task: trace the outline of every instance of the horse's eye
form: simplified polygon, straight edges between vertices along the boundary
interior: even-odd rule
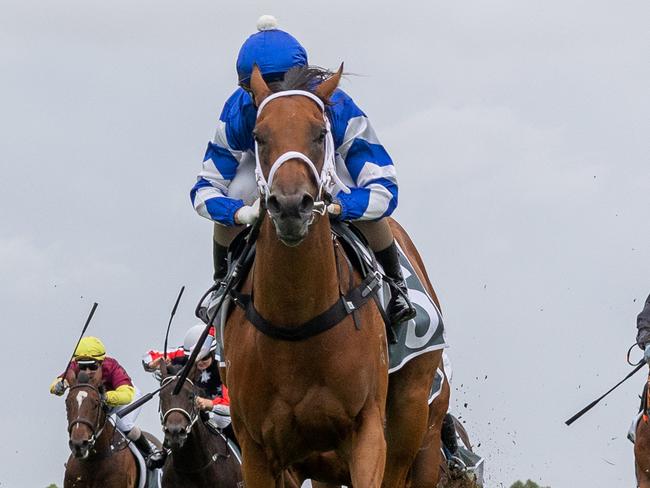
[[[315,140],[315,142],[320,143],[322,143],[324,140],[327,133],[327,130],[324,128],[322,128]]]
[[[265,142],[263,138],[257,133],[255,132],[253,132],[253,137],[255,141],[258,145],[263,145]]]

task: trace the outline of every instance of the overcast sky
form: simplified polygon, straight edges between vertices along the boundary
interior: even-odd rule
[[[4,441],[0,446],[0,486],[32,488],[61,482],[68,451],[63,400],[48,395],[49,382],[63,369],[93,301],[101,303],[89,332],[102,338],[144,391],[155,384],[140,368],[140,355],[149,347],[161,347],[169,312],[181,284],[188,286],[171,334],[175,344],[194,321],[192,309],[211,278],[210,224],[195,214],[187,197],[222,105],[237,83],[234,67],[237,50],[261,14],[271,13],[307,47],[312,63],[334,68],[342,61],[353,74],[342,85],[367,113],[397,166],[401,201],[396,215],[418,245],[443,305],[454,371],[453,412],[461,415],[487,464],[488,487],[510,486],[514,480],[531,478],[551,487],[634,487],[632,446],[625,438],[644,380],[642,372],[570,429],[562,422],[625,375],[624,353],[635,338],[635,318],[650,290],[650,165],[648,159],[650,60],[649,3],[639,0],[620,2],[593,0],[411,2],[357,1],[137,1],[3,0],[0,21],[0,276],[1,342],[4,349],[4,381],[0,415]],[[155,401],[141,413],[141,425],[160,435]]]

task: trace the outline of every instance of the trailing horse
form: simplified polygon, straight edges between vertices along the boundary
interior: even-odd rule
[[[357,271],[344,265],[348,257],[332,237],[329,220],[325,215],[324,179],[329,179],[333,155],[327,146],[329,125],[323,108],[340,81],[341,71],[313,88],[314,79],[302,79],[300,84],[280,87],[284,92],[273,94],[256,68],[251,79],[251,89],[259,110],[254,134],[259,148],[259,177],[268,180],[265,198],[270,217],[261,223],[254,265],[242,288],[241,300],[228,319],[224,334],[226,369],[224,377],[229,388],[235,430],[242,447],[244,461],[243,472],[247,488],[283,487],[284,469],[321,482],[369,488],[383,486],[394,488],[406,486],[410,470],[427,433],[432,433],[429,445],[435,467],[439,465],[441,424],[448,406],[449,386],[429,408],[428,399],[436,369],[441,362],[441,350],[427,352],[411,360],[389,378],[386,331],[381,312],[370,296],[378,284],[364,281]],[[415,247],[401,227],[390,220],[392,232],[434,300],[435,296]],[[419,485],[435,487],[439,478],[437,472],[427,484]]]
[[[222,434],[211,431],[205,424],[195,403],[195,399],[198,393],[191,379],[187,379],[178,395],[172,395],[173,388],[167,387],[160,392],[160,409],[161,421],[165,437],[164,446],[172,450],[163,468],[163,487],[195,487],[216,486],[222,488],[238,488],[242,480],[240,461]],[[166,363],[161,362],[162,385],[178,381],[176,377],[168,375]]]
[[[72,452],[66,464],[64,480],[64,488],[132,488],[139,486],[139,476],[147,476],[146,472],[139,473],[136,459],[123,435],[117,431],[114,424],[107,415],[107,408],[104,402],[104,394],[100,375],[90,381],[86,372],[81,372],[76,379],[72,372],[68,370],[67,377],[70,388],[66,400],[69,440],[69,446]],[[153,437],[148,436],[149,441],[159,444]]]
[[[650,376],[649,376],[643,391],[640,412],[636,420],[636,425],[634,429],[634,438],[630,437],[634,443],[635,467],[637,482],[639,488],[650,488],[650,421],[648,420],[650,412]]]

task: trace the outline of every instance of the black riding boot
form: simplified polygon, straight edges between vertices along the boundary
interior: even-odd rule
[[[213,257],[214,273],[213,277],[215,282],[219,282],[223,280],[226,276],[228,270],[227,255],[228,251],[228,247],[223,246],[219,244],[213,240]]]
[[[396,326],[415,317],[416,311],[410,301],[405,280],[402,273],[401,266],[399,262],[398,251],[394,241],[389,247],[381,251],[375,253],[378,262],[383,266],[385,274],[392,280],[391,297],[387,309],[388,316],[392,327]]]
[[[145,458],[146,464],[148,469],[152,469],[161,468],[164,464],[167,452],[155,449],[154,447],[142,432],[138,439],[133,441],[137,448],[138,448]]]
[[[455,455],[458,449],[458,446],[454,421],[454,420],[451,414],[447,413],[445,416],[442,424],[441,435],[442,442],[444,446],[449,452],[451,456]]]

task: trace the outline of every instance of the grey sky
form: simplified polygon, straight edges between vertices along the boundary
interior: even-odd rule
[[[154,385],[139,366],[141,353],[149,346],[160,347],[171,304],[181,284],[188,285],[171,337],[175,343],[192,322],[194,304],[210,279],[210,225],[194,213],[187,197],[223,102],[235,87],[234,59],[241,42],[253,31],[258,15],[270,12],[307,47],[311,62],[333,68],[345,60],[347,72],[359,73],[342,84],[368,114],[398,167],[400,204],[397,215],[420,248],[443,305],[454,368],[454,411],[462,415],[488,464],[489,487],[531,477],[555,488],[582,486],[605,488],[634,485],[632,446],[625,438],[644,379],[641,373],[569,430],[562,421],[625,375],[624,351],[635,339],[635,317],[650,289],[650,168],[648,151],[650,64],[647,2],[563,1],[368,2],[173,2],[166,0],[127,2],[4,0],[0,20],[0,175],[0,302],[5,375],[0,415],[5,441],[0,448],[0,487],[37,487],[61,481],[67,452],[63,401],[46,394],[50,380],[63,368],[93,300],[101,303],[90,331],[102,338],[144,391]],[[140,415],[142,425],[160,434],[154,402]]]

